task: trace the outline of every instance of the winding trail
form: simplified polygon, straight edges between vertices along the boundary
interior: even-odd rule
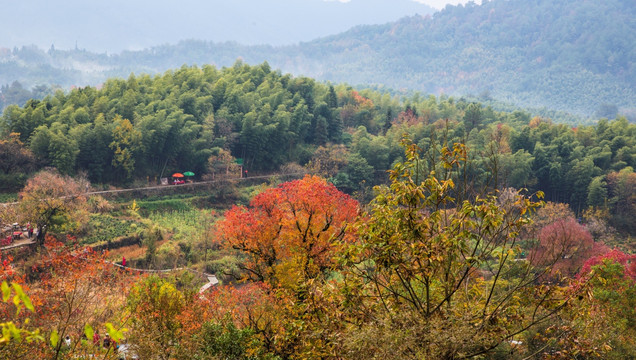
[[[243,181],[257,179],[268,179],[275,176],[288,177],[295,177],[304,175],[304,173],[292,173],[286,174],[276,173],[267,175],[253,176],[241,178],[220,179],[196,182],[177,185],[160,185],[144,187],[86,192],[77,196],[83,195],[85,196],[96,195],[117,194],[137,191],[162,190],[174,190],[185,187],[194,187],[228,181]],[[205,278],[209,281],[199,289],[199,294],[203,294],[207,290],[213,286],[217,285],[219,282],[217,278],[214,274],[209,274],[188,268],[181,268],[158,270],[130,268],[122,265],[104,260],[105,262],[117,267],[133,271],[148,273],[163,273],[186,270],[197,274]],[[36,241],[22,242],[0,247],[0,251],[14,249],[26,246],[34,245]],[[13,202],[9,203],[0,203],[0,206],[13,206],[19,204],[18,202]]]
[[[201,295],[207,290],[213,286],[217,286],[219,282],[216,275],[206,273],[186,267],[182,267],[170,269],[162,269],[158,270],[152,269],[143,269],[128,267],[106,260],[101,260],[105,263],[122,269],[128,271],[138,272],[145,273],[168,273],[178,271],[188,271],[200,276],[202,276],[208,280],[208,282],[202,286],[200,288],[198,292]],[[75,256],[78,258],[84,260],[88,260],[79,256]]]

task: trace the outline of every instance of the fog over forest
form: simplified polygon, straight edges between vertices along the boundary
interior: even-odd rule
[[[338,33],[361,24],[382,24],[405,16],[433,14],[434,9],[422,3],[411,0],[351,0],[347,2],[316,0],[237,0],[213,0],[209,1],[187,0],[180,1],[164,0],[153,1],[145,0],[84,1],[80,0],[58,1],[36,0],[27,2],[13,1],[2,5],[3,13],[13,15],[3,17],[0,27],[0,47],[11,48],[34,44],[41,48],[72,49],[76,47],[99,53],[107,52],[112,53],[128,50],[140,50],[148,47],[174,43],[188,39],[194,39],[219,42],[232,41],[247,45],[267,44],[274,45],[286,45]]]

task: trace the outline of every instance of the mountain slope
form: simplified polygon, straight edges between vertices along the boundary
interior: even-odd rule
[[[587,1],[499,1],[488,2],[481,6],[451,7],[430,18],[413,17],[388,25],[353,29],[346,33],[306,44],[301,50],[308,60],[315,61],[316,76],[325,79],[355,83],[374,83],[422,90],[426,92],[460,94],[489,92],[493,97],[528,106],[545,106],[562,110],[592,113],[601,103],[614,103],[623,108],[633,107],[636,100],[634,85],[636,81],[636,3],[616,0],[603,2]]]

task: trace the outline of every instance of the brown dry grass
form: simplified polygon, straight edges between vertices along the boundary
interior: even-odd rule
[[[145,257],[146,253],[146,247],[139,245],[131,245],[111,250],[108,252],[107,259],[111,261],[118,262],[122,260],[122,257],[124,257],[128,260],[140,259]],[[169,241],[169,239],[165,239],[158,242],[156,247],[159,247],[165,243]]]

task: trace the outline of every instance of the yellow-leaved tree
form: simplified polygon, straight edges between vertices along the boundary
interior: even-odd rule
[[[90,187],[88,181],[82,178],[76,179],[60,174],[53,169],[47,169],[38,173],[29,180],[20,194],[16,221],[20,221],[24,224],[30,222],[36,230],[36,237],[39,244],[43,245],[47,230],[66,229],[79,225],[82,220],[78,215],[78,211],[84,208],[86,204],[86,193]]]
[[[516,192],[506,192],[506,196],[484,195],[465,196],[465,187],[455,182],[464,180],[467,149],[461,144],[439,146],[430,153],[437,154],[423,161],[420,148],[404,139],[406,160],[394,166],[390,173],[391,185],[377,187],[377,195],[358,224],[357,231],[360,238],[344,255],[345,269],[343,285],[350,325],[343,337],[342,357],[374,359],[454,359],[473,358],[496,352],[515,352],[521,334],[535,324],[550,319],[567,303],[570,298],[556,287],[537,285],[535,281],[546,269],[536,270],[520,256],[519,231],[530,222],[528,214],[542,204]]]

